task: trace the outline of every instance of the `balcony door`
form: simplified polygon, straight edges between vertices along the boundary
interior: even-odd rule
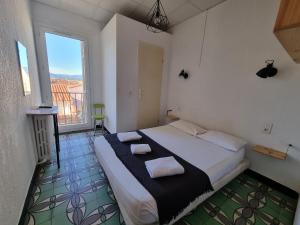
[[[44,39],[48,69],[47,86],[51,93],[51,100],[53,105],[58,107],[59,112],[58,117],[59,128],[60,132],[68,132],[90,128],[91,122],[90,116],[88,88],[87,87],[87,62],[86,45],[85,41],[68,36],[61,35],[56,33],[44,32]]]

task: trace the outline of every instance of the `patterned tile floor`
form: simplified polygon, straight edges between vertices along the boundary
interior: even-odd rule
[[[31,200],[27,209],[27,214],[23,225],[80,225],[102,224],[109,225],[125,225],[116,201],[107,179],[94,153],[93,144],[94,137],[92,133],[80,133],[60,136],[61,152],[61,169],[58,171],[55,160],[39,169],[38,175],[34,180],[35,186],[32,194],[30,192]],[[296,206],[297,200],[277,191],[245,174],[242,174],[227,185],[192,212],[177,223],[177,225],[213,225],[218,224],[233,225],[260,225],[264,224],[273,225],[292,225]]]

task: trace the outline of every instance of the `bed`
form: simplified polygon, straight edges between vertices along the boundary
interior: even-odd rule
[[[159,144],[206,173],[209,177],[215,191],[201,195],[172,220],[169,224],[174,223],[230,181],[249,167],[249,163],[245,156],[245,148],[235,152],[227,150],[217,145],[188,134],[170,125],[166,125],[158,127],[140,130],[145,134]],[[118,203],[126,224],[128,225],[149,224],[158,224],[159,220],[157,207],[155,199],[151,195],[128,170],[118,158],[110,145],[104,137],[97,137],[94,143],[97,157],[103,168],[108,178]]]

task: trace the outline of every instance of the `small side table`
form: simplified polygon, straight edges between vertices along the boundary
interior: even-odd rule
[[[58,168],[60,168],[60,159],[59,155],[60,151],[59,134],[58,125],[58,118],[57,120],[58,108],[55,106],[54,106],[50,108],[40,108],[32,109],[28,110],[26,114],[33,117],[36,116],[53,116],[54,130],[55,142],[56,146],[56,150],[57,164]]]

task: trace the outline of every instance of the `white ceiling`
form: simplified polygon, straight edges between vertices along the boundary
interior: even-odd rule
[[[111,18],[115,13],[119,13],[142,22],[147,21],[146,16],[149,11],[155,2],[155,0],[34,0],[51,6],[69,11],[78,14],[87,18],[95,20],[101,23],[106,24]],[[170,22],[171,26],[178,24],[193,16],[194,16],[226,0],[161,0],[162,3]]]

